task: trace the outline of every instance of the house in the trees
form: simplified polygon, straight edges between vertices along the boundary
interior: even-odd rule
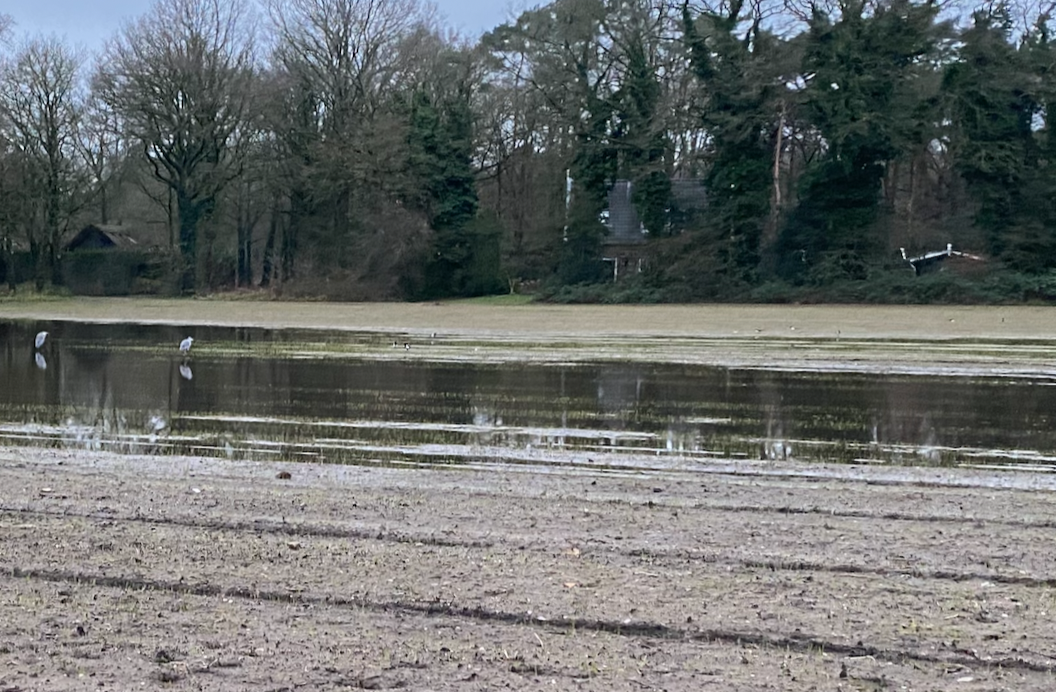
[[[608,232],[602,242],[602,260],[612,266],[612,281],[619,281],[621,277],[636,274],[642,270],[645,260],[645,245],[647,238],[647,232],[639,217],[633,202],[633,182],[625,180],[617,180],[608,191],[608,208],[602,212],[601,219]]]
[[[646,244],[650,231],[679,232],[684,227],[691,225],[706,206],[705,190],[700,179],[677,179],[671,181],[671,197],[668,217],[671,228],[663,229],[646,229],[638,214],[633,201],[634,190],[632,181],[618,179],[608,191],[608,208],[602,212],[601,220],[609,232],[602,242],[602,259],[612,267],[612,280],[617,281],[642,271],[648,260]]]
[[[122,295],[159,292],[166,270],[166,254],[135,230],[124,226],[89,224],[80,230],[63,248],[62,261],[63,277],[67,287],[76,295]]]
[[[66,253],[85,250],[122,249],[138,249],[141,243],[130,233],[126,227],[118,225],[103,225],[89,224],[82,228],[63,248]]]

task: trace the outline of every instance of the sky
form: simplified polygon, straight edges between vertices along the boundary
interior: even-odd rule
[[[126,21],[142,14],[151,6],[151,0],[0,0],[0,13],[11,15],[16,23],[16,35],[43,33],[65,36],[70,43],[79,44],[94,51]],[[433,0],[445,25],[468,37],[475,37],[505,21],[513,14],[513,8],[522,9],[528,4],[517,0]]]

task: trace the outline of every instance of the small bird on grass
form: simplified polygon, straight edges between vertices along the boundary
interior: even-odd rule
[[[181,354],[186,355],[190,352],[192,345],[194,341],[193,337],[188,336],[180,342],[179,347]]]

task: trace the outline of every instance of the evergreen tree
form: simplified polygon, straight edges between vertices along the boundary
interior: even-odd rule
[[[1013,269],[1034,272],[1056,266],[1056,241],[1051,230],[1054,220],[1052,196],[1054,192],[1051,127],[1039,128],[1039,120],[1052,97],[1052,77],[1048,72],[1053,56],[1044,19],[1017,49],[1011,42],[1012,23],[1008,7],[1001,5],[974,14],[972,26],[962,34],[962,46],[958,61],[947,69],[943,84],[950,98],[955,161],[975,204],[974,223],[986,233],[990,252]]]
[[[776,71],[779,67],[779,43],[755,21],[743,36],[736,34],[743,20],[743,1],[735,0],[726,15],[706,12],[694,20],[687,6],[683,7],[684,35],[694,73],[707,96],[701,115],[702,124],[710,139],[708,167],[705,181],[708,192],[709,213],[701,244],[713,258],[704,265],[710,269],[710,290],[728,290],[753,280],[759,263],[761,234],[770,212],[772,145],[777,109]]]
[[[662,234],[667,226],[667,211],[670,205],[671,186],[666,164],[666,155],[669,148],[667,136],[660,118],[661,87],[654,69],[649,63],[642,38],[634,35],[625,48],[627,65],[623,83],[613,97],[615,106],[613,131],[611,138],[617,157],[617,178],[630,180],[633,185],[633,201],[639,216],[646,229],[655,235]]]
[[[1021,210],[1030,213],[1033,218],[1021,234],[1016,258],[1023,269],[1034,272],[1050,271],[1056,268],[1056,120],[1050,115],[1056,112],[1056,46],[1053,42],[1049,26],[1050,16],[1042,14],[1021,47],[1033,87],[1032,100],[1035,106],[1032,122],[1033,145],[1028,154],[1028,168],[1024,204]],[[1043,123],[1039,123],[1039,118],[1044,118]]]
[[[426,297],[485,294],[501,290],[502,282],[499,275],[498,224],[475,223],[478,205],[471,162],[472,144],[472,122],[466,89],[462,88],[437,106],[422,89],[412,95],[408,140],[412,190],[417,190],[416,205],[425,212],[435,234],[430,256],[426,264],[422,294]]]
[[[864,279],[867,266],[882,249],[874,223],[880,215],[880,195],[886,164],[902,153],[903,136],[913,118],[920,95],[911,86],[918,70],[926,67],[928,57],[936,52],[943,29],[935,21],[938,9],[931,0],[921,4],[900,0],[874,7],[871,15],[862,0],[852,0],[841,5],[842,15],[836,22],[816,8],[804,44],[804,74],[810,76],[802,97],[805,116],[822,137],[823,147],[817,160],[806,170],[800,182],[799,202],[784,228],[779,246],[779,268],[787,279],[820,283],[842,279]]]
[[[609,134],[612,110],[610,103],[593,95],[588,102],[584,119],[577,136],[575,153],[570,169],[573,185],[567,213],[567,224],[559,257],[558,280],[567,285],[601,280],[604,274],[601,252],[601,243],[606,231],[599,218],[607,203],[607,192],[611,181],[615,179],[617,159],[609,140]]]

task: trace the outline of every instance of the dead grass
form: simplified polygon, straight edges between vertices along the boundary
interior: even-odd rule
[[[107,321],[193,325],[214,325],[361,330],[445,331],[452,333],[486,332],[514,335],[529,339],[544,339],[551,335],[739,337],[764,338],[901,339],[936,340],[961,339],[1050,339],[1056,332],[1056,308],[1029,306],[814,306],[721,305],[588,306],[521,304],[516,301],[463,301],[416,303],[358,303],[274,302],[216,299],[72,298],[44,302],[0,302],[0,319]]]

